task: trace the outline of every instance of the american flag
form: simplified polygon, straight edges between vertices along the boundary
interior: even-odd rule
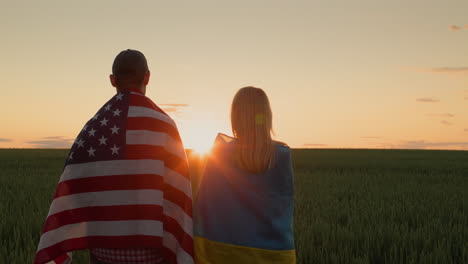
[[[163,251],[168,263],[193,263],[193,235],[191,187],[186,156],[176,125],[170,117],[147,97],[135,91],[117,93],[86,124],[76,139],[69,153],[46,220],[35,257],[34,263],[71,263],[71,251],[94,248],[157,248]]]

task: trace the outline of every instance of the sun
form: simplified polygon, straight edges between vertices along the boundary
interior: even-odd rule
[[[192,130],[189,134],[185,136],[186,147],[190,149],[196,154],[203,156],[207,155],[210,153],[216,134],[216,130],[212,130],[205,128],[198,128]]]
[[[216,124],[211,120],[195,120],[185,120],[182,123],[181,121],[180,132],[184,145],[188,149],[192,149],[193,153],[201,156],[205,156],[209,154],[211,150],[218,131]]]
[[[207,143],[207,142],[200,141],[192,144],[192,149],[194,153],[203,156],[207,155],[210,153],[212,145],[212,142]]]

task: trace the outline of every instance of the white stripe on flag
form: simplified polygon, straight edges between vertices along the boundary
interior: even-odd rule
[[[156,132],[145,130],[127,130],[126,135],[126,143],[130,145],[147,145],[160,146],[164,147],[168,138],[167,134],[166,133]]]
[[[193,237],[193,227],[192,218],[183,211],[184,210],[177,205],[167,200],[164,200],[164,214],[171,217],[172,218],[177,221],[177,222],[187,234],[191,237]]]
[[[175,127],[176,127],[176,125],[174,121],[168,116],[162,113],[157,111],[150,108],[138,106],[129,106],[128,115],[128,117],[148,117],[161,120]]]
[[[158,205],[162,206],[163,194],[160,190],[143,190],[129,190],[107,191],[92,192],[80,193],[59,197],[53,200],[50,208],[48,216],[64,211],[78,208],[98,206],[128,205],[141,205],[145,204]]]
[[[126,143],[129,145],[145,145],[160,146],[165,148],[165,149],[183,159],[186,159],[185,151],[181,143],[179,143],[167,134],[166,133],[149,131],[147,130],[128,130],[126,133]]]
[[[166,167],[165,169],[164,178],[165,182],[172,186],[173,187],[185,193],[188,197],[192,198],[192,193],[191,184],[190,180],[178,173]]]
[[[158,160],[110,160],[108,161],[101,161],[78,164],[71,164],[66,166],[60,178],[60,182],[72,179],[76,179],[99,176],[124,175],[147,174],[151,174],[164,175],[164,165],[162,161]]]
[[[128,221],[99,221],[83,222],[75,224],[66,225],[54,230],[52,230],[42,234],[39,244],[38,251],[65,240],[83,237],[94,236],[122,236],[139,235],[156,236],[161,237],[163,233],[163,227],[162,222],[151,220],[130,220]]]
[[[175,252],[177,259],[177,263],[190,264],[194,263],[192,258],[184,249],[180,247],[179,243],[175,237],[170,233],[165,231],[164,233],[163,244],[166,248],[170,249],[174,254]]]

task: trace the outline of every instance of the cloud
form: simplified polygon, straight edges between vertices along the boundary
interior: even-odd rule
[[[438,73],[468,73],[468,67],[435,67],[428,69],[429,72]]]
[[[186,104],[160,104],[161,106],[176,107],[187,107],[190,105]]]
[[[379,139],[382,137],[374,136],[361,136],[361,138],[366,139]]]
[[[448,125],[446,126],[452,125],[452,123],[446,120],[442,120],[440,123],[444,125]]]
[[[451,31],[458,31],[462,29],[462,27],[455,25],[451,25],[450,28]]]
[[[432,98],[424,97],[426,98],[419,98],[415,100],[418,102],[428,102],[433,103],[440,102],[440,100]]]
[[[182,109],[190,106],[187,104],[160,104],[160,105],[165,112],[179,114],[177,113],[181,113]]]
[[[179,108],[171,107],[169,108],[161,108],[166,112],[179,113],[180,111],[180,109]]]
[[[73,139],[66,138],[59,136],[53,136],[51,137],[44,137],[40,140],[27,141],[26,143],[30,144],[35,148],[70,148],[73,142]]]
[[[329,145],[325,144],[318,144],[310,143],[307,143],[303,144],[303,147],[325,147]]]
[[[0,138],[0,142],[9,142],[14,141],[12,139],[2,138]]]
[[[397,148],[395,144],[394,143],[384,142],[380,142],[382,143],[378,143],[377,146],[379,148],[383,148],[388,149],[388,148],[392,149]]]
[[[52,140],[59,140],[64,138],[61,136],[51,136],[49,137],[43,137],[43,139]]]
[[[427,114],[427,116],[436,117],[440,117],[451,118],[456,116],[450,113],[441,113],[439,114]]]
[[[415,141],[405,141],[402,143],[398,145],[396,145],[397,148],[410,149],[452,149],[456,148],[461,149],[468,149],[468,141],[464,142],[459,141],[451,142],[431,142],[423,140],[417,140]]]

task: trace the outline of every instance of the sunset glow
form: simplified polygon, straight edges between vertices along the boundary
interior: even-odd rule
[[[194,145],[192,148],[195,154],[199,155],[204,156],[209,154],[211,150],[211,146],[206,144],[200,144],[198,145]]]
[[[210,151],[214,142],[215,138],[217,134],[217,129],[213,121],[204,119],[192,119],[188,120],[182,120],[178,122],[178,126],[182,135],[184,144],[185,147],[193,150],[195,154],[202,155],[207,155]]]
[[[133,5],[127,1],[82,1],[78,2],[48,1],[12,1],[3,3],[0,9],[0,32],[5,36],[0,53],[0,81],[3,87],[0,106],[0,148],[69,148],[86,121],[115,93],[108,80],[112,62],[119,51],[129,48],[140,50],[146,55],[151,73],[147,95],[176,121],[185,146],[201,153],[207,153],[218,131],[230,135],[229,111],[232,99],[238,89],[248,85],[259,86],[268,94],[272,107],[275,138],[297,148],[391,148],[468,150],[468,36],[467,1],[405,1],[304,1],[224,1],[202,0],[180,3],[168,1],[143,1]]]

